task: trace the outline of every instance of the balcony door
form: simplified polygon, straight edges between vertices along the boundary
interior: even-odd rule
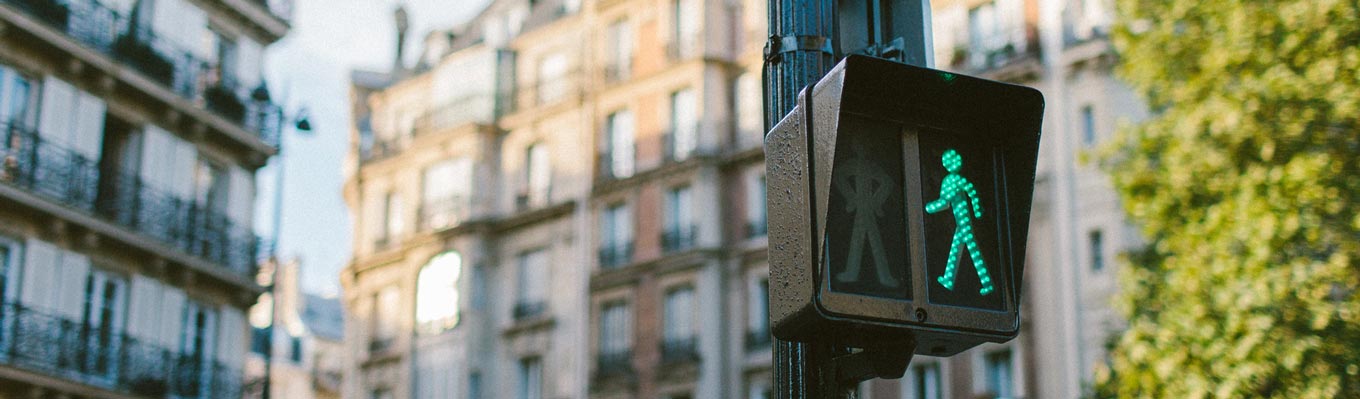
[[[215,348],[216,312],[209,307],[189,300],[186,304],[182,326],[179,351],[175,364],[175,370],[177,374],[174,393],[180,397],[206,397],[213,390],[211,386],[214,354],[211,348]]]
[[[225,244],[228,240],[226,226],[228,222],[227,213],[229,180],[223,167],[214,162],[199,157],[195,168],[194,181],[194,197],[193,211],[194,228],[191,233],[196,254],[216,260],[222,259],[225,253]]]
[[[84,307],[81,318],[81,326],[77,332],[79,343],[76,368],[82,373],[100,381],[112,381],[117,375],[117,362],[120,351],[122,327],[126,316],[126,281],[120,276],[92,268],[85,282]]]
[[[100,176],[97,197],[97,211],[102,216],[124,225],[132,225],[136,222],[137,208],[139,204],[139,183],[140,161],[142,157],[142,138],[140,132],[130,124],[109,114],[105,127],[104,138],[99,164]]]

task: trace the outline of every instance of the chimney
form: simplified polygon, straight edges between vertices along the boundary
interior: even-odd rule
[[[398,5],[394,13],[397,32],[397,38],[395,56],[393,61],[392,76],[399,76],[403,74],[404,70],[403,62],[404,48],[409,27],[408,14],[403,5]]]

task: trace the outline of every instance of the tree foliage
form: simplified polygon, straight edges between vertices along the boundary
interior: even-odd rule
[[[1146,99],[1154,114],[1147,121],[1125,128],[1102,156],[1129,215],[1150,241],[1147,247],[1126,259],[1116,306],[1128,319],[1129,327],[1112,344],[1109,367],[1098,371],[1096,395],[1111,397],[1215,398],[1256,397],[1309,398],[1360,397],[1360,197],[1360,0],[1118,0],[1119,21],[1112,37],[1121,61],[1118,74]]]

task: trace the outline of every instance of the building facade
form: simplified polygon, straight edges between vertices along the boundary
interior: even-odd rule
[[[254,172],[275,153],[283,113],[271,100],[261,73],[263,50],[289,32],[289,1],[127,0],[0,0],[0,204],[0,391],[0,397],[138,398],[237,398],[251,390],[242,376],[249,331],[244,312],[263,291],[255,281],[256,262],[266,250],[251,227],[255,192]]]
[[[772,398],[761,78],[767,0],[608,0],[569,2],[500,0],[460,30],[433,34],[415,71],[356,75],[354,150],[347,195],[360,229],[354,263],[343,273],[352,333],[378,337],[348,345],[360,356],[349,363],[364,378],[347,380],[347,398],[383,397]],[[1020,337],[1006,344],[985,345],[948,359],[917,356],[903,380],[865,382],[862,396],[876,398],[1079,397],[1104,359],[1104,341],[1122,325],[1107,303],[1114,290],[1115,256],[1138,243],[1105,176],[1086,156],[1122,123],[1143,117],[1140,101],[1113,76],[1114,55],[1107,36],[1113,17],[1107,0],[941,0],[932,4],[937,68],[1032,86],[1044,91],[1046,107],[1022,307],[1025,319]],[[431,294],[435,303],[457,303],[432,330],[421,310],[425,291],[456,292],[456,300]],[[423,269],[450,255],[458,258],[457,270],[426,284]],[[441,390],[427,390],[421,375],[453,375]],[[460,162],[453,172],[429,172],[450,159]],[[461,199],[455,207],[438,205],[445,196]],[[551,7],[557,17],[543,17],[535,7]]]
[[[343,373],[344,313],[339,299],[323,297],[303,292],[300,285],[301,277],[299,263],[295,260],[284,263],[276,272],[272,260],[263,264],[260,278],[268,285],[273,277],[272,291],[264,296],[248,312],[248,321],[254,329],[251,339],[251,355],[247,357],[245,372],[251,378],[261,378],[268,372],[271,381],[268,386],[270,398],[303,399],[339,399]]]

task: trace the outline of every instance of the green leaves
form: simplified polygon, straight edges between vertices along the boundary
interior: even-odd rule
[[[1202,0],[1118,0],[1122,20],[1112,37],[1122,60],[1118,73],[1158,111],[1142,124],[1126,127],[1101,154],[1101,162],[1111,174],[1129,215],[1149,239],[1148,247],[1127,257],[1116,307],[1127,316],[1131,325],[1113,344],[1110,369],[1098,371],[1097,397],[1264,397],[1313,398],[1360,397],[1360,321],[1360,204],[1360,37],[1360,3],[1353,0]]]

